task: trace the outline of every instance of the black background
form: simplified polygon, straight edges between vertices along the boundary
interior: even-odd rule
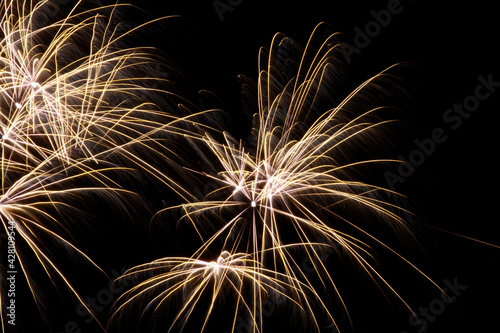
[[[411,128],[414,138],[402,143],[401,155],[408,156],[415,147],[413,140],[428,138],[435,127],[445,128],[448,137],[404,183],[398,184],[396,189],[413,201],[413,209],[424,224],[500,245],[498,209],[497,133],[500,92],[494,94],[454,131],[442,119],[443,113],[455,103],[460,103],[476,89],[479,74],[485,77],[491,74],[494,81],[500,81],[498,38],[499,27],[496,7],[493,2],[480,1],[440,3],[414,0],[401,2],[402,12],[393,16],[389,25],[383,28],[360,53],[360,61],[367,70],[367,77],[396,62],[409,61],[417,64],[407,77],[416,106],[413,111]],[[257,54],[260,46],[268,46],[275,32],[281,32],[304,45],[316,24],[327,21],[333,30],[343,32],[354,38],[355,27],[362,29],[373,19],[369,11],[386,9],[388,1],[312,1],[302,2],[245,0],[224,14],[221,22],[212,1],[192,1],[137,1],[137,17],[130,12],[130,21],[145,17],[153,18],[170,15],[182,15],[151,26],[144,44],[151,44],[165,52],[201,87],[215,93],[224,102],[224,108],[240,121],[240,88],[236,75],[243,74],[255,79],[257,75]],[[500,250],[436,230],[427,230],[424,251],[410,251],[407,256],[442,287],[445,280],[457,280],[468,288],[428,326],[427,332],[495,332],[499,330],[498,316],[500,296]],[[353,276],[352,283],[359,283],[349,295],[349,303],[355,332],[415,332],[419,329],[408,322],[410,312],[393,297],[386,301],[371,284]],[[162,244],[148,245],[148,236],[131,225],[108,233],[104,225],[85,252],[100,259],[99,263],[107,272],[156,259]],[[440,295],[432,286],[406,272],[397,277],[400,266],[384,267],[401,294],[418,313],[419,307],[426,307]],[[70,302],[50,318],[52,332],[64,332],[64,324],[73,320],[83,332],[97,332],[98,326],[83,322],[86,317],[76,314],[74,305]],[[82,283],[83,295],[93,295],[108,282],[104,278],[89,274],[87,283]],[[123,248],[110,248],[106,236],[111,234],[129,245]],[[32,308],[25,317],[20,313],[19,320],[41,322]],[[48,300],[56,301],[60,299],[55,295]]]

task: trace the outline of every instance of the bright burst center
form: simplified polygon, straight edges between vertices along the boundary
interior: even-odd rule
[[[210,265],[208,265],[213,272],[216,276],[218,275],[220,271],[220,266],[219,259],[218,258],[217,262],[213,261],[208,264]]]

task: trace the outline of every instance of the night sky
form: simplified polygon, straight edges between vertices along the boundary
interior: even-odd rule
[[[304,2],[247,0],[193,1],[156,1],[133,1],[141,10],[127,12],[128,24],[168,15],[182,15],[145,27],[140,43],[158,48],[192,80],[194,87],[209,90],[219,98],[221,107],[231,115],[236,132],[244,133],[249,128],[241,111],[240,86],[237,76],[243,74],[255,80],[258,72],[257,57],[259,47],[268,46],[274,34],[279,31],[303,45],[316,25],[326,21],[332,30],[348,34],[356,47],[356,73],[366,78],[397,62],[411,63],[401,74],[413,101],[406,118],[407,132],[397,144],[399,151],[394,157],[421,160],[415,171],[393,183],[394,189],[408,197],[409,206],[416,216],[422,246],[405,249],[404,255],[450,293],[452,301],[445,305],[438,291],[415,272],[381,253],[381,270],[389,275],[400,293],[424,320],[428,332],[497,332],[500,306],[500,250],[435,229],[441,229],[500,245],[498,209],[497,139],[500,99],[500,50],[498,46],[498,12],[493,2],[480,1],[439,4],[428,1],[308,1]],[[149,227],[148,221],[118,223],[111,213],[79,243],[81,248],[112,277],[124,269],[168,255],[164,245],[172,241],[163,228]],[[346,269],[341,279],[352,285],[346,296],[355,332],[415,333],[419,331],[403,304],[393,297],[386,298],[373,284],[353,270]],[[49,332],[99,332],[99,327],[78,306],[65,291],[58,292],[42,281],[40,286],[49,290],[45,297],[48,310]],[[84,299],[94,297],[108,286],[108,279],[84,265],[76,264],[79,268],[71,272]],[[26,295],[25,310],[18,309],[18,322],[26,326],[19,331],[32,332],[27,328],[44,324],[26,290],[19,290]],[[105,322],[111,304],[96,304],[96,317]],[[383,25],[374,22],[382,10],[393,12]],[[367,41],[358,33],[374,27]],[[378,175],[378,181],[387,180],[384,175]],[[268,327],[279,325],[278,319]],[[162,197],[155,203],[160,208]],[[148,332],[144,327],[136,332]]]

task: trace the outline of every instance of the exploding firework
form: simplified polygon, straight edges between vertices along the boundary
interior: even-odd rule
[[[2,108],[9,111],[2,115],[2,137],[17,154],[37,163],[57,150],[61,159],[84,155],[88,157],[97,151],[109,149],[135,141],[146,141],[155,133],[166,128],[173,130],[172,124],[181,120],[158,109],[157,105],[142,97],[146,91],[150,94],[159,89],[145,89],[145,81],[155,81],[154,77],[145,77],[143,73],[154,60],[146,49],[123,47],[121,42],[125,35],[117,33],[112,23],[114,7],[108,8],[110,18],[103,17],[106,7],[71,14],[60,21],[35,29],[36,18],[39,10],[43,9],[46,1],[39,2],[35,8],[28,10],[28,3],[2,2],[3,8],[0,79],[2,95]],[[164,91],[182,101],[181,97],[170,92]],[[180,133],[187,134],[179,128]]]
[[[155,80],[166,82],[162,77],[151,77],[144,74],[155,61],[147,49],[125,47],[122,41],[130,31],[119,33],[113,16],[118,5],[96,8],[89,10],[79,9],[79,1],[65,18],[38,27],[38,19],[48,2],[40,1],[35,5],[28,1],[1,1],[0,80],[2,193],[0,199],[0,214],[3,228],[2,233],[15,235],[15,254],[35,299],[42,291],[36,289],[24,259],[29,255],[20,250],[31,252],[54,283],[61,280],[79,300],[84,303],[46,248],[47,237],[95,264],[73,244],[72,223],[81,223],[75,216],[86,216],[82,204],[90,194],[122,209],[128,206],[123,203],[136,195],[121,186],[133,169],[136,180],[146,174],[155,179],[156,168],[145,157],[152,153],[160,157],[164,164],[175,167],[169,156],[175,152],[159,141],[168,141],[173,136],[197,136],[191,129],[199,125],[193,119],[198,114],[189,114],[179,117],[159,109],[151,100],[161,95],[172,104],[181,103],[190,104],[175,93],[145,86]],[[181,187],[168,177],[162,182],[182,195]],[[0,298],[0,306],[6,307]]]
[[[377,223],[397,237],[414,238],[411,226],[405,218],[410,214],[399,205],[399,194],[364,180],[372,165],[397,163],[395,160],[373,157],[387,139],[393,121],[384,118],[393,108],[386,106],[397,87],[390,67],[345,92],[351,83],[345,72],[346,65],[341,55],[341,43],[337,34],[325,34],[325,25],[318,25],[304,50],[279,33],[275,36],[269,50],[261,49],[259,58],[260,70],[255,90],[248,79],[244,79],[247,95],[256,94],[254,124],[248,140],[237,140],[225,131],[222,135],[205,134],[204,138],[191,140],[194,149],[200,156],[201,170],[190,170],[196,175],[216,184],[216,188],[202,199],[167,208],[168,211],[182,210],[181,220],[189,221],[203,243],[191,257],[181,264],[178,258],[160,260],[152,264],[173,263],[180,265],[163,274],[150,278],[131,291],[119,311],[149,294],[156,295],[148,305],[156,304],[155,312],[180,286],[192,297],[181,306],[173,324],[190,313],[209,280],[205,278],[207,268],[215,278],[219,267],[202,260],[214,253],[229,250],[228,256],[246,252],[253,258],[250,263],[256,285],[264,282],[264,272],[282,280],[303,299],[316,300],[333,327],[339,327],[323,302],[320,288],[335,296],[346,313],[347,309],[330,268],[324,261],[326,251],[334,248],[338,258],[347,257],[378,285],[384,287],[412,311],[404,300],[379,271],[372,250],[374,245],[394,254],[432,282],[426,275],[371,231],[371,226]],[[314,330],[322,330],[309,303],[296,300],[289,305],[298,307],[315,321]],[[316,273],[316,278],[309,277],[298,263],[304,257],[310,260]],[[255,291],[243,304],[258,303],[264,294],[261,288],[248,289]],[[250,320],[249,330],[254,332],[263,330],[262,322]],[[140,265],[134,271],[134,276],[149,270]],[[188,282],[175,282],[174,277],[185,276]],[[216,284],[232,284],[223,278]],[[207,317],[214,305],[211,300]],[[166,285],[165,293],[159,288]],[[258,317],[254,311],[252,318]]]
[[[225,317],[232,318],[231,328],[234,330],[242,313],[249,317],[248,330],[259,331],[262,324],[262,305],[271,299],[278,303],[280,298],[285,299],[299,307],[302,311],[306,312],[311,309],[309,302],[303,291],[309,287],[298,281],[291,282],[290,276],[264,268],[247,253],[238,253],[232,254],[227,251],[222,251],[219,257],[214,261],[207,261],[191,258],[168,258],[157,260],[152,263],[138,266],[124,274],[120,279],[128,279],[150,273],[152,277],[139,284],[122,296],[123,302],[115,313],[119,313],[123,308],[128,306],[148,293],[154,293],[156,296],[146,304],[145,309],[151,308],[155,312],[170,304],[182,304],[181,310],[176,313],[168,332],[183,330],[190,317],[201,299],[208,299],[210,304],[201,322],[200,331],[205,331],[211,314],[218,305],[234,301],[231,307],[234,311],[231,317],[225,311]]]
[[[36,289],[36,285],[30,275],[31,270],[37,270],[33,263],[26,265],[25,260],[35,257],[43,269],[54,283],[62,282],[82,302],[76,291],[51,257],[53,253],[47,247],[47,240],[50,239],[68,249],[68,254],[72,253],[98,267],[81,251],[71,242],[72,236],[68,230],[76,220],[75,216],[89,215],[71,203],[85,198],[87,193],[94,193],[107,192],[102,197],[118,199],[121,191],[127,192],[113,184],[105,174],[111,170],[118,170],[118,167],[104,167],[105,162],[102,163],[103,167],[97,168],[88,159],[72,160],[70,166],[58,164],[59,155],[55,153],[40,164],[27,171],[25,165],[19,170],[7,160],[2,160],[6,176],[4,182],[0,199],[0,216],[2,224],[2,230],[15,244],[12,262],[7,271],[22,270],[33,294],[36,299],[42,291]],[[89,186],[81,186],[82,182]]]

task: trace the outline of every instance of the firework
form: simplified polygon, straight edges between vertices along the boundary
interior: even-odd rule
[[[74,245],[72,231],[75,223],[88,224],[84,217],[81,221],[74,216],[89,216],[82,208],[87,197],[96,196],[121,209],[142,202],[133,191],[122,186],[134,170],[135,180],[145,177],[160,178],[154,175],[161,171],[144,157],[154,153],[167,166],[175,169],[175,162],[169,163],[175,152],[165,144],[171,137],[196,136],[192,129],[200,125],[193,119],[200,114],[174,115],[162,110],[150,101],[161,95],[166,105],[191,104],[174,92],[148,87],[148,82],[159,81],[168,86],[165,78],[144,76],[154,62],[152,55],[145,48],[127,48],[123,42],[124,38],[135,29],[120,34],[113,15],[118,5],[90,9],[79,9],[80,2],[62,19],[55,19],[40,27],[37,20],[48,2],[2,1],[0,5],[0,80],[2,193],[0,199],[0,210],[3,232],[16,234],[15,254],[35,299],[41,291],[36,289],[25,262],[29,254],[20,250],[31,252],[54,283],[61,281],[84,304],[74,287],[57,266],[46,246],[45,239],[50,238],[96,266],[87,256]],[[182,196],[187,193],[168,176],[161,181]],[[134,204],[123,204],[134,197]],[[5,303],[0,299],[0,306],[5,309]]]
[[[151,308],[155,312],[170,303],[181,304],[181,309],[176,313],[168,332],[182,330],[199,301],[204,295],[209,301],[209,306],[200,326],[200,332],[205,331],[211,314],[218,304],[227,303],[229,299],[234,300],[232,321],[231,328],[235,329],[238,316],[245,315],[250,318],[250,329],[257,332],[262,324],[262,304],[267,300],[273,298],[281,298],[294,304],[303,310],[309,306],[308,300],[304,295],[303,289],[308,288],[297,281],[291,285],[289,276],[264,268],[247,253],[236,253],[232,254],[224,250],[215,261],[207,261],[190,258],[168,258],[157,260],[152,263],[138,266],[124,274],[120,279],[128,279],[150,273],[152,277],[134,287],[122,296],[123,302],[114,313],[119,313],[123,308],[128,306],[148,293],[155,293],[155,297],[146,304],[145,309]],[[301,285],[301,289],[296,288]],[[252,291],[249,295],[248,290]]]
[[[44,240],[48,237],[60,244],[98,268],[93,262],[70,241],[71,234],[67,232],[76,216],[89,215],[71,203],[76,199],[82,200],[88,192],[94,193],[106,192],[105,197],[120,196],[119,192],[124,190],[118,187],[114,187],[105,174],[111,170],[119,168],[101,168],[89,167],[88,160],[71,160],[71,166],[64,166],[55,163],[59,157],[56,153],[37,166],[28,171],[24,165],[21,171],[9,165],[9,161],[4,161],[4,170],[8,169],[0,200],[0,216],[4,233],[15,239],[15,261],[19,270],[23,272],[35,299],[41,291],[36,289],[30,276],[30,271],[35,268],[24,263],[33,254],[53,282],[61,281],[81,300],[72,285],[54,262]],[[88,186],[75,187],[75,183],[80,183],[84,179]],[[31,254],[23,249],[30,249]],[[92,186],[92,181],[97,184]]]
[[[359,84],[350,91],[345,91],[352,83],[345,73],[346,64],[342,60],[339,36],[334,34],[325,35],[325,25],[318,25],[304,50],[279,33],[273,39],[270,50],[262,49],[259,56],[260,72],[254,91],[250,80],[244,78],[246,95],[256,94],[256,101],[247,104],[255,106],[257,111],[250,137],[246,141],[234,139],[227,131],[220,135],[206,134],[202,139],[192,139],[193,148],[200,156],[201,169],[191,170],[194,175],[204,177],[218,186],[201,200],[190,201],[165,210],[183,212],[181,219],[189,221],[203,243],[190,259],[164,259],[153,263],[172,263],[176,268],[141,283],[118,311],[151,293],[157,310],[169,296],[171,291],[183,287],[190,296],[204,291],[209,280],[203,278],[209,270],[214,278],[218,268],[201,259],[230,247],[232,253],[247,253],[252,256],[251,271],[275,274],[304,299],[309,297],[324,305],[319,287],[336,297],[344,311],[348,313],[331,269],[325,261],[325,249],[334,248],[339,257],[346,256],[377,284],[387,289],[411,311],[410,307],[378,270],[371,246],[378,246],[394,254],[432,282],[424,273],[386,244],[384,240],[371,232],[371,226],[377,223],[398,238],[414,239],[411,226],[405,218],[410,214],[399,205],[399,194],[364,180],[372,165],[398,163],[392,159],[374,157],[384,143],[388,144],[387,133],[393,120],[383,119],[389,109],[390,97],[396,88],[392,66]],[[314,283],[297,263],[304,257],[310,259],[319,281]],[[186,318],[200,297],[194,295],[180,309],[174,321]],[[257,288],[249,299],[257,303],[263,292]],[[316,318],[310,306],[300,305],[310,318]],[[261,322],[254,322],[249,331],[262,331]],[[330,313],[325,310],[332,326],[338,327]],[[173,282],[179,276],[187,277],[189,282]],[[259,284],[263,275],[255,274],[255,283]],[[145,266],[138,266],[134,273],[141,273]],[[314,330],[322,330],[317,323]],[[289,305],[304,304],[298,301]]]
[[[147,140],[149,136],[166,128],[172,129],[171,124],[179,119],[161,111],[147,99],[139,97],[147,91],[150,95],[155,89],[145,89],[144,82],[156,79],[142,76],[143,68],[154,61],[146,49],[123,47],[124,34],[118,35],[111,24],[114,7],[110,7],[110,18],[103,17],[106,7],[71,14],[60,21],[35,29],[37,11],[44,8],[46,1],[39,2],[35,8],[27,10],[28,3],[3,1],[2,39],[0,47],[2,107],[9,112],[3,115],[2,136],[20,155],[37,162],[56,151],[61,154],[60,158],[91,155],[96,151],[137,140]],[[180,96],[164,91],[181,101]],[[82,39],[86,41],[84,47],[80,46]]]

